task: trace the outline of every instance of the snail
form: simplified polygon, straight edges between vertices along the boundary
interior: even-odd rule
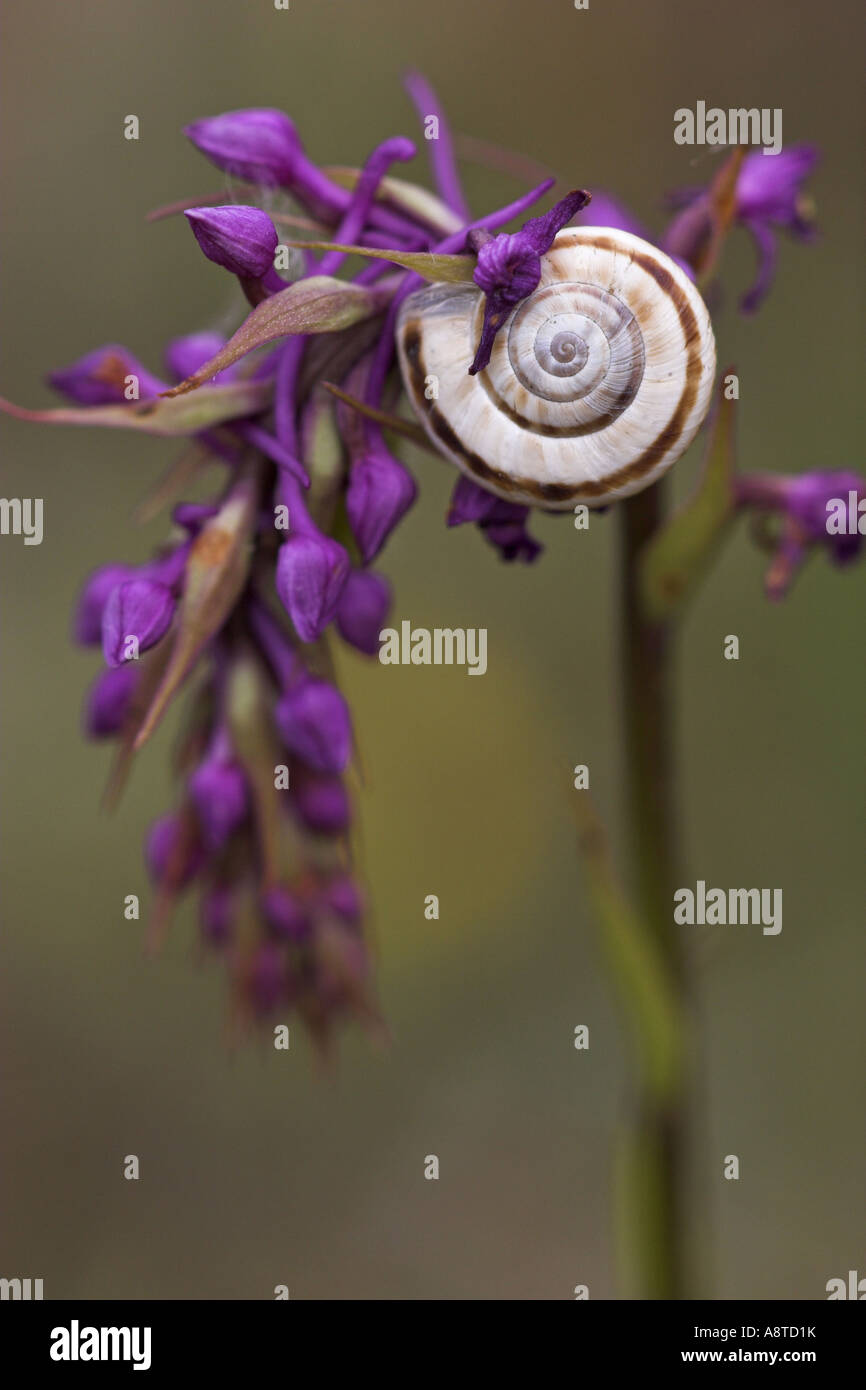
[[[640,491],[658,479],[686,451],[709,409],[715,369],[715,343],[707,309],[687,274],[658,248],[630,233],[610,228],[570,227],[560,231],[542,260],[539,287],[515,307],[496,337],[488,367],[474,376],[468,374],[481,330],[485,295],[473,284],[434,284],[406,298],[397,323],[397,345],[402,377],[414,410],[436,449],[485,489],[511,502],[562,510],[580,502],[596,508]]]

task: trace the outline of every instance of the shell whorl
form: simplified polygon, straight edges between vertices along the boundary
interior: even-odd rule
[[[474,376],[467,375],[480,337],[485,297],[473,284],[435,284],[410,296],[401,308],[396,338],[403,380],[414,409],[436,447],[478,483],[507,500],[561,510],[580,502],[596,507],[630,495],[653,483],[685,450],[708,412],[715,369],[715,347],[709,317],[700,295],[685,273],[656,247],[631,234],[613,229],[584,227],[563,229],[542,261],[539,287],[516,307],[496,336],[488,368]]]

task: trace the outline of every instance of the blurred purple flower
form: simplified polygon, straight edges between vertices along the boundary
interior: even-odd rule
[[[812,219],[812,206],[803,193],[803,185],[818,163],[819,153],[816,146],[803,144],[783,149],[775,156],[767,156],[760,149],[749,153],[743,161],[737,181],[735,219],[750,232],[758,252],[758,267],[754,283],[741,300],[741,310],[746,313],[756,312],[769,290],[774,277],[777,253],[776,229],[783,228],[799,240],[812,240],[816,234]],[[680,209],[663,237],[662,246],[670,254],[690,264],[705,240],[710,216],[710,194],[708,189],[678,190],[669,201]]]
[[[332,183],[307,157],[294,125],[285,112],[272,108],[251,108],[202,119],[186,127],[184,132],[196,147],[218,167],[236,178],[267,187],[277,186],[289,189],[304,201],[314,215],[333,221],[350,202],[350,194]]]
[[[414,479],[407,469],[383,447],[374,447],[353,458],[346,497],[347,512],[351,528],[366,564],[374,559],[393,530],[415,501],[417,489]]]
[[[343,772],[348,763],[351,752],[351,720],[346,702],[336,687],[324,680],[308,677],[284,693],[277,704],[275,712],[276,723],[287,749],[313,770],[329,773]]]
[[[76,640],[84,645],[100,645],[102,641],[102,618],[109,596],[119,585],[136,576],[137,571],[131,566],[119,564],[108,564],[92,572],[86,581],[79,598],[74,621],[74,631]]]
[[[348,577],[337,611],[337,627],[344,639],[363,653],[373,656],[379,651],[379,634],[386,622],[391,600],[390,584],[382,575],[366,570],[353,570]]]
[[[476,524],[489,543],[499,550],[502,559],[508,562],[516,560],[531,563],[541,554],[543,547],[528,533],[527,526],[530,508],[507,502],[477,486],[471,479],[461,476],[456,484],[451,498],[447,520],[449,527],[471,522]]]
[[[200,152],[228,174],[246,181],[267,186],[290,186],[302,149],[301,141],[292,122],[284,112],[273,108],[253,108],[233,111],[196,121],[185,127],[184,133]]]
[[[69,366],[55,371],[48,376],[49,385],[79,405],[95,406],[156,397],[165,387],[165,383],[151,373],[130,353],[121,346],[112,344],[91,351]]]
[[[866,530],[866,479],[851,471],[827,472],[818,471],[801,475],[747,474],[735,479],[735,494],[738,507],[764,518],[775,516],[781,522],[771,566],[766,578],[767,596],[774,600],[783,599],[812,549],[823,545],[835,565],[847,565],[859,555]]]
[[[294,782],[295,800],[298,811],[307,827],[317,833],[336,834],[347,829],[351,818],[351,806],[345,786],[341,778],[333,775],[314,775],[298,773]]]
[[[261,900],[262,912],[267,922],[277,936],[292,941],[300,941],[309,937],[312,927],[311,918],[297,897],[284,887],[277,886],[266,891]]]
[[[246,818],[249,802],[246,780],[241,767],[230,757],[228,748],[215,750],[193,773],[188,780],[189,793],[198,818],[203,844],[209,852],[221,850]]]
[[[102,620],[102,642],[105,659],[109,666],[119,666],[155,645],[167,631],[173,616],[175,604],[171,591],[163,584],[147,578],[135,578],[122,583],[111,591],[104,608]],[[134,642],[134,648],[130,649],[130,642]]]
[[[175,339],[169,344],[165,354],[166,364],[170,372],[178,381],[182,381],[195,374],[205,363],[210,361],[225,345],[226,341],[224,336],[215,332],[203,331]],[[213,384],[229,381],[237,375],[236,366],[230,366],[213,378]]]
[[[121,731],[130,708],[138,676],[134,663],[127,664],[102,671],[93,684],[88,694],[84,720],[86,732],[93,738],[111,737]]]

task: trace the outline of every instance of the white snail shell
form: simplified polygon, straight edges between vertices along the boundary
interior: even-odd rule
[[[698,291],[683,271],[655,246],[629,233],[609,228],[580,227],[563,229],[541,262],[541,279],[535,292],[518,304],[496,336],[488,367],[474,376],[467,374],[480,337],[485,295],[473,284],[435,284],[412,295],[403,304],[398,322],[397,345],[404,384],[415,411],[435,446],[482,487],[509,501],[559,510],[579,502],[598,507],[640,491],[656,480],[684,453],[708,411],[715,370],[715,346],[709,315]]]

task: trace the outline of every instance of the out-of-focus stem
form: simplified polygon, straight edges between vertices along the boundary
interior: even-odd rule
[[[667,979],[676,1012],[673,1027],[679,1032],[686,1014],[685,964],[673,916],[673,895],[677,881],[673,754],[673,717],[671,683],[671,630],[668,622],[648,619],[641,598],[638,566],[640,551],[664,518],[663,485],[657,484],[620,505],[622,552],[620,610],[626,806],[632,865],[632,889],[641,926]],[[629,1294],[646,1299],[679,1299],[686,1296],[684,1159],[686,1134],[685,1085],[683,1067],[672,1068],[663,1087],[639,1083],[631,1131],[621,1154],[617,1177],[617,1203],[621,1245],[629,1276]]]

